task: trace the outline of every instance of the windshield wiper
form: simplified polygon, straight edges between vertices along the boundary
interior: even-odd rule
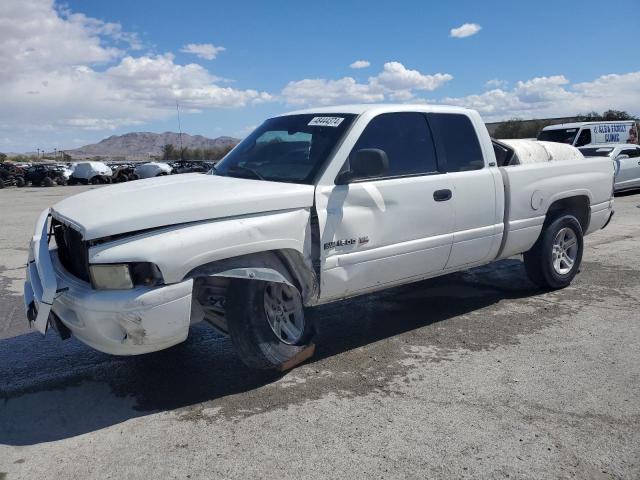
[[[247,173],[251,175],[255,178],[261,180],[265,180],[263,176],[261,175],[256,171],[250,168],[238,165],[234,165],[236,166],[229,167],[227,171],[228,172],[232,172],[234,171],[239,172],[243,172]]]

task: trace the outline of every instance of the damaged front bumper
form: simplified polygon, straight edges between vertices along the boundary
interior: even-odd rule
[[[49,250],[47,239],[48,210],[39,219],[30,246],[27,278],[24,287],[24,302],[30,324],[44,334],[50,325],[56,326],[58,321],[78,339],[97,350],[114,355],[136,355],[164,349],[181,342],[187,338],[191,318],[193,279],[161,287],[141,287],[128,290],[95,290],[87,283],[69,274],[59,262],[56,250]]]

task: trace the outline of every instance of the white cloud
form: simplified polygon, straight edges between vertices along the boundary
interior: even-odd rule
[[[416,70],[409,70],[402,64],[398,62],[388,62],[384,64],[383,71],[375,77],[369,78],[372,84],[379,85],[390,92],[417,90],[431,91],[437,89],[447,82],[453,79],[453,75],[447,74],[437,73],[433,75],[425,75]]]
[[[415,99],[414,91],[433,91],[452,79],[452,75],[439,73],[431,75],[423,74],[416,70],[409,70],[402,64],[398,62],[387,62],[379,74],[368,79],[367,83],[358,83],[353,77],[344,77],[338,80],[324,79],[307,79],[289,82],[282,92],[282,96],[289,105],[326,105],[342,103],[366,103],[379,102],[387,100],[400,101],[407,101]]]
[[[3,0],[0,4],[0,79],[4,82],[22,75],[81,64],[102,64],[116,59],[121,53],[120,49],[113,45],[105,45],[98,31],[114,28],[98,20],[90,21],[85,16],[71,16],[56,11],[51,0]]]
[[[381,101],[385,100],[382,92],[374,92],[369,84],[358,84],[355,79],[349,77],[345,77],[338,80],[316,79],[307,79],[289,82],[286,87],[282,90],[282,95],[287,103],[293,105],[308,105],[313,104],[322,105],[363,102],[367,103]]]
[[[442,103],[464,106],[478,110],[488,122],[516,117],[523,118],[544,118],[575,115],[581,113],[611,109],[624,110],[637,116],[640,112],[640,71],[623,74],[611,74],[601,76],[592,81],[573,84],[563,75],[540,77],[518,82],[511,90],[498,88],[479,94],[474,94],[462,97],[449,97],[442,99]]]
[[[107,70],[104,75],[118,88],[125,92],[129,99],[154,106],[172,108],[176,99],[180,101],[183,107],[194,110],[209,108],[246,106],[250,102],[271,100],[271,95],[253,90],[241,90],[217,86],[214,82],[218,79],[198,64],[177,65],[174,61],[174,56],[168,53],[163,55],[135,57],[127,56],[117,65]]]
[[[191,43],[184,46],[180,51],[186,53],[194,54],[198,57],[208,60],[212,60],[216,58],[219,53],[225,51],[225,47],[217,47],[210,43],[204,44],[195,44]]]
[[[366,60],[357,60],[350,64],[350,68],[355,69],[361,69],[366,68],[370,66],[370,62]]]
[[[134,55],[142,45],[136,34],[125,32],[119,24],[106,22],[64,9],[57,9],[52,0],[3,0],[0,4],[0,103],[2,110],[0,121],[0,136],[10,135],[28,137],[28,131],[62,131],[67,129],[106,130],[131,125],[137,125],[174,114],[176,98],[188,112],[205,109],[238,107],[274,99],[268,93],[255,90],[223,87],[218,84],[223,81],[197,63],[178,64],[171,53]],[[213,51],[204,47],[199,53],[209,56]],[[221,47],[212,46],[217,54]]]
[[[463,38],[471,36],[476,34],[480,31],[482,27],[475,23],[465,23],[459,27],[450,29],[450,36],[454,38]]]
[[[507,87],[509,82],[505,80],[497,79],[492,79],[487,81],[484,85],[485,89],[498,88],[503,88]]]

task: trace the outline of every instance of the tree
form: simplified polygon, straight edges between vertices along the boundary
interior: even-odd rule
[[[179,155],[174,145],[172,144],[166,144],[161,147],[162,153],[162,159],[165,160],[171,160],[176,159]]]
[[[7,155],[3,153],[0,153],[0,162],[3,162],[7,160]]]
[[[516,118],[513,118],[497,126],[493,135],[495,138],[504,139],[531,138],[535,138],[540,130],[542,128],[550,123],[549,121],[539,120],[524,120]]]
[[[628,120],[635,120],[636,118],[625,111],[616,110],[610,109],[600,114],[597,112],[593,111],[583,115],[576,115],[577,121],[605,121]]]

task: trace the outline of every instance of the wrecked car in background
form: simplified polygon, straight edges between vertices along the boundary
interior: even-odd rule
[[[25,182],[24,178],[25,174],[25,170],[18,166],[12,163],[8,162],[0,162],[0,188],[6,188],[4,187],[14,186],[21,187],[25,186]]]
[[[50,164],[34,164],[27,169],[24,176],[25,185],[39,186],[46,187],[51,187],[57,185],[67,185],[68,179],[68,171],[65,166],[54,165]]]
[[[73,164],[72,174],[68,182],[69,185],[84,184],[82,185],[93,184],[107,184],[112,182],[112,171],[110,167],[103,162],[91,161],[86,161]]]
[[[194,173],[205,173],[211,170],[214,166],[215,162],[205,161],[194,161],[180,160],[178,161],[172,162],[171,166],[173,174]]]
[[[120,183],[139,179],[139,176],[135,172],[135,163],[129,163],[111,162],[107,165],[112,169],[112,178],[111,176],[112,183]]]
[[[185,174],[116,185],[65,199],[40,214],[30,246],[24,297],[29,322],[43,334],[51,326],[65,336],[71,334],[100,351],[118,355],[134,355],[160,350],[186,340],[191,324],[204,320],[230,336],[241,359],[251,367],[267,369],[282,368],[308,350],[314,334],[314,306],[485,264],[522,253],[528,277],[541,288],[558,289],[569,285],[581,266],[584,236],[605,227],[613,213],[613,166],[609,158],[585,159],[571,146],[546,151],[524,143],[492,142],[478,113],[464,108],[417,105],[358,105],[300,111],[268,119],[215,166],[209,175]]]
[[[162,162],[149,162],[136,166],[134,171],[139,179],[143,179],[155,177],[168,175],[172,173],[172,168],[169,164]]]

